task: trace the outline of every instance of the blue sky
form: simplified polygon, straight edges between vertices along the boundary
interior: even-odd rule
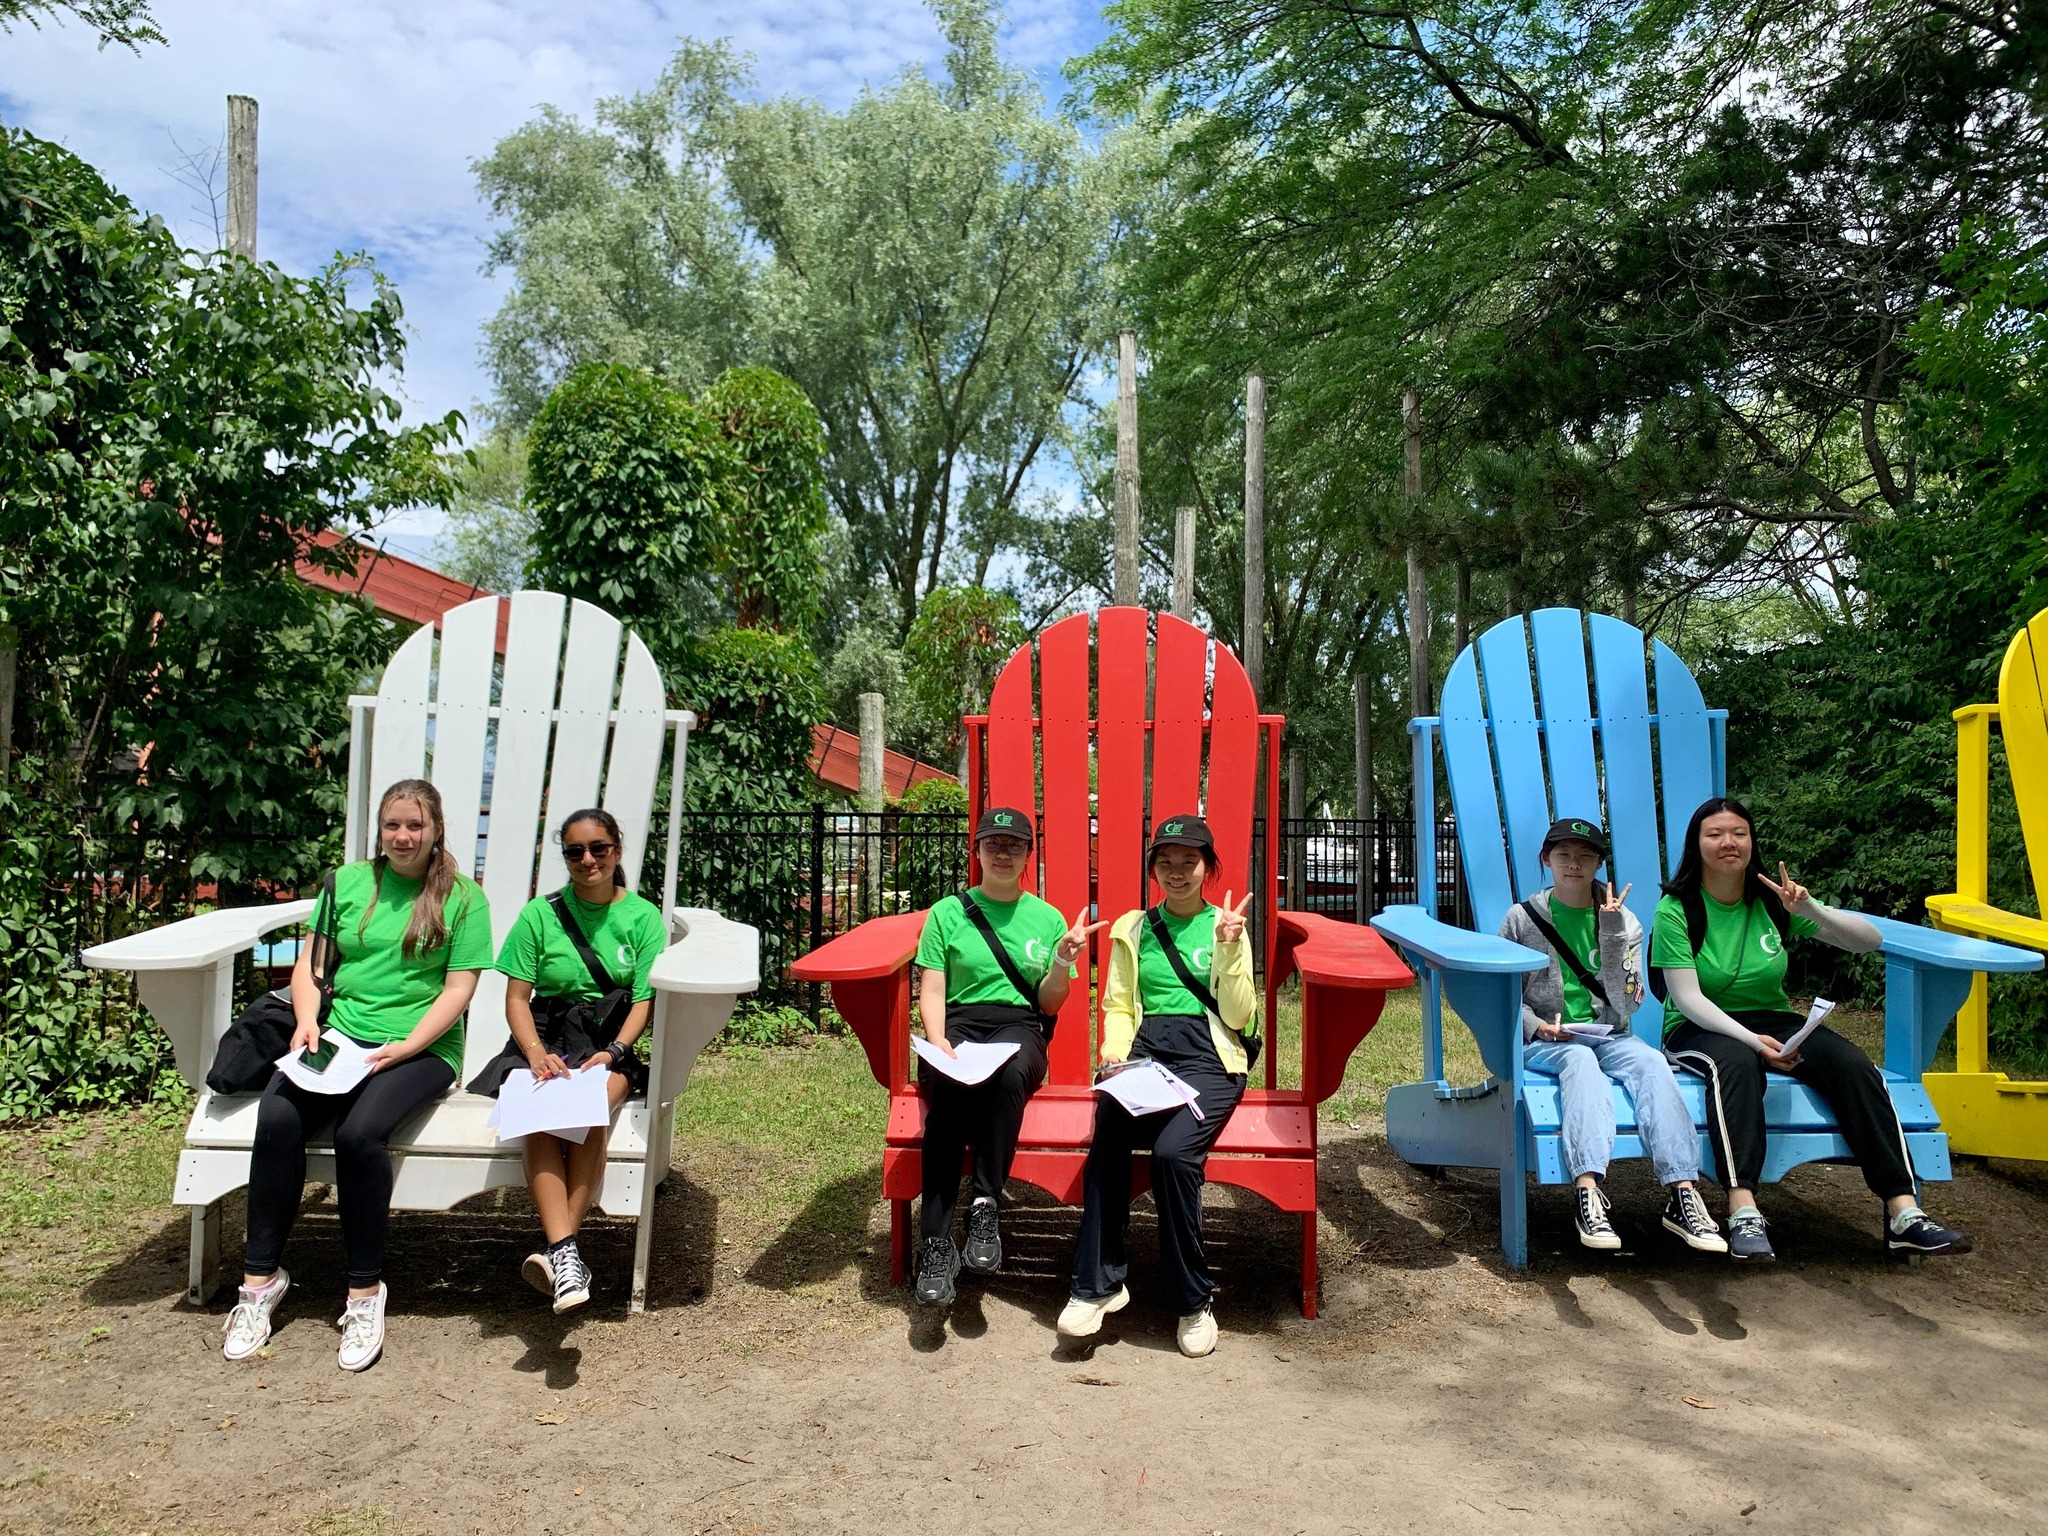
[[[599,98],[651,84],[678,36],[727,37],[753,56],[763,94],[804,93],[837,105],[913,63],[936,63],[943,44],[922,0],[592,0],[570,5],[508,0],[156,0],[152,8],[169,46],[102,50],[76,21],[0,35],[0,119],[71,147],[142,207],[162,215],[189,243],[212,244],[210,216],[173,174],[183,150],[207,149],[224,136],[226,94],[251,94],[260,100],[259,254],[297,273],[313,270],[337,251],[367,250],[399,285],[413,336],[403,389],[411,416],[465,410],[488,392],[478,361],[479,326],[498,304],[502,282],[479,272],[488,220],[476,196],[469,164],[546,102],[583,117]],[[1045,78],[1051,97],[1061,93],[1060,64],[1102,36],[1098,0],[1008,0],[1004,36],[1006,56]],[[419,524],[393,531],[415,548],[433,529]]]

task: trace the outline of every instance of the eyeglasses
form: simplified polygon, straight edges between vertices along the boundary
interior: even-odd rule
[[[1028,852],[1030,845],[1021,839],[1003,836],[990,836],[981,840],[980,848],[992,853],[1020,856]]]
[[[594,860],[602,860],[614,852],[618,845],[608,841],[594,841],[587,844],[575,843],[563,845],[562,852],[566,862],[579,862],[587,856]]]

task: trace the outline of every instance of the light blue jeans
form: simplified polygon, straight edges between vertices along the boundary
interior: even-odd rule
[[[1660,1181],[1666,1185],[1698,1180],[1698,1137],[1669,1063],[1659,1050],[1633,1034],[1623,1033],[1590,1042],[1528,1041],[1524,1048],[1527,1067],[1557,1076],[1560,1087],[1561,1129],[1564,1157],[1571,1177],[1606,1174],[1617,1130],[1608,1079],[1622,1084],[1635,1106],[1638,1131]]]

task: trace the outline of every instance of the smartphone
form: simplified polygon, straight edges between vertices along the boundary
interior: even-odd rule
[[[314,1049],[302,1052],[300,1058],[302,1065],[312,1072],[324,1072],[339,1051],[340,1039],[329,1037]]]

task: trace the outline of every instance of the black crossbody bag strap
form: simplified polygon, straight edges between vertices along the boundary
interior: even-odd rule
[[[1221,1020],[1222,1014],[1219,1003],[1205,982],[1195,977],[1166,927],[1160,909],[1156,907],[1146,910],[1147,925],[1181,983],[1209,1013]]]
[[[1576,955],[1532,898],[1520,903],[1522,910],[1538,928],[1559,958],[1583,987],[1605,1004],[1612,1006],[1603,984],[1597,976],[1588,972],[1580,958]]]
[[[321,1015],[323,1019],[332,1000],[340,959],[338,940],[339,921],[336,906],[336,872],[330,870],[324,878],[321,890],[319,920],[311,941],[310,971],[312,979],[321,997]]]
[[[587,938],[568,910],[567,902],[562,892],[558,891],[547,897],[548,902],[584,963],[601,994],[608,994],[621,990],[590,945]]]
[[[957,898],[969,920],[981,936],[997,963],[1032,1013],[1041,1014],[1036,993],[995,931],[988,916],[968,892],[963,892]]]

